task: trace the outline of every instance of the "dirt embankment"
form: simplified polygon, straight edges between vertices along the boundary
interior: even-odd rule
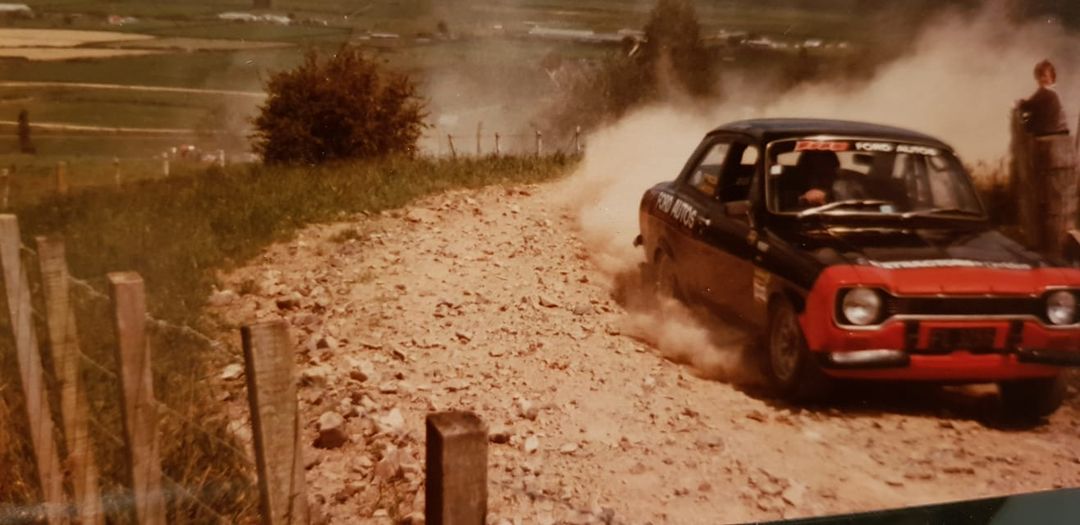
[[[729,329],[706,329],[677,311],[632,314],[613,298],[611,279],[592,262],[593,251],[580,240],[575,214],[563,205],[554,185],[453,193],[431,198],[401,212],[309,229],[226,278],[229,288],[245,294],[219,294],[217,311],[230,323],[281,317],[292,323],[303,378],[300,393],[309,493],[332,523],[381,522],[416,514],[423,509],[423,420],[427,411],[449,409],[475,410],[491,427],[489,506],[493,523],[712,523],[840,513],[1080,485],[1080,412],[1074,388],[1070,401],[1043,426],[1014,430],[996,424],[993,388],[938,389],[885,386],[850,388],[828,408],[800,409],[776,403],[745,379],[738,356],[739,340]]]

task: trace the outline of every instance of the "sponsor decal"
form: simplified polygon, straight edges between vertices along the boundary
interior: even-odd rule
[[[832,152],[848,151],[850,147],[850,143],[843,141],[832,141],[810,140],[801,140],[796,142],[795,151],[834,151]]]
[[[688,229],[692,229],[697,222],[698,216],[698,212],[693,206],[670,194],[666,193],[661,193],[657,199],[657,209]]]
[[[771,274],[768,272],[760,268],[755,268],[754,272],[753,287],[753,297],[755,302],[764,303],[767,301],[768,285],[771,279]]]
[[[902,144],[887,142],[876,142],[860,141],[854,143],[854,150],[861,152],[880,152],[889,153],[893,152],[929,156],[936,156],[940,154],[939,150],[935,148],[920,145],[908,144]],[[845,151],[843,150],[831,150],[834,151]],[[798,150],[798,144],[796,149]]]
[[[929,156],[935,156],[939,154],[939,151],[935,148],[917,145],[903,144],[898,144],[896,148],[897,153],[905,153]]]
[[[895,148],[895,145],[891,143],[877,142],[855,142],[855,148],[857,151],[868,152],[893,152]]]
[[[872,266],[887,269],[908,269],[953,267],[974,268],[1009,269],[1014,270],[1027,270],[1033,267],[1028,264],[1022,263],[1000,262],[988,262],[963,259],[930,259],[928,260],[894,261],[885,262],[873,261],[868,262]]]

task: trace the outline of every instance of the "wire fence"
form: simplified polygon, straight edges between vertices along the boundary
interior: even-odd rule
[[[568,132],[564,131],[559,132],[534,129],[524,132],[503,133],[498,131],[481,131],[474,134],[463,133],[433,128],[419,140],[420,153],[440,158],[496,156],[526,156],[571,155],[584,153],[585,143],[581,128],[577,128]]]
[[[71,346],[50,339],[56,335],[49,324],[57,321],[57,311],[45,292],[48,274],[53,274],[35,248],[20,244],[17,253],[23,261],[24,281],[14,280],[6,266],[4,275],[9,311],[13,312],[9,329],[21,334],[15,313],[27,306],[36,332],[47,333],[40,351],[44,381],[37,393],[32,393],[24,373],[22,380],[27,411],[44,410],[45,414],[29,414],[31,429],[41,427],[41,421],[55,420],[66,440],[60,440],[59,453],[70,464],[76,444],[70,440],[74,429],[69,412],[61,418],[49,414],[63,403],[30,404],[31,397],[55,399],[64,395],[64,355],[69,350],[74,362],[74,377],[84,398],[82,417],[91,424],[85,430],[92,445],[85,460],[101,467],[94,475],[93,485],[99,488],[100,515],[90,523],[130,523],[138,494],[132,495],[133,437],[130,418],[125,422],[125,400],[121,394],[128,369],[116,352],[122,328],[108,318],[118,314],[117,300],[88,282],[61,272],[70,295],[61,303],[69,305],[74,324],[70,329],[79,333]],[[154,415],[160,441],[160,473],[168,523],[227,523],[256,521],[260,489],[254,479],[255,466],[250,443],[236,435],[227,416],[212,395],[216,374],[206,372],[206,352],[226,353],[232,350],[214,337],[189,326],[158,319],[144,312],[151,380],[156,394],[142,400]],[[39,478],[75,476],[70,466],[50,474],[50,467],[44,469],[38,443],[34,442],[37,468],[11,468],[11,475],[38,471]],[[38,519],[55,522],[47,504],[34,510]],[[245,407],[232,407],[237,418],[251,420]],[[26,306],[12,299],[29,294]],[[16,347],[20,360],[31,353]],[[146,521],[136,513],[135,522]],[[8,381],[0,374],[0,384]],[[30,435],[31,442],[41,437]],[[6,257],[5,266],[13,263]]]

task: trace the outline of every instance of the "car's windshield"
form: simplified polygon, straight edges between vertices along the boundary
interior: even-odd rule
[[[807,138],[777,140],[768,147],[767,185],[768,208],[775,213],[822,214],[844,214],[855,213],[911,215],[954,215],[982,217],[983,211],[969,178],[956,158],[948,150],[917,144],[885,140],[837,139]]]

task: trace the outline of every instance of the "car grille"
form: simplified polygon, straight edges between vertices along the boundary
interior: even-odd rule
[[[953,316],[1039,316],[1041,301],[1035,298],[1017,297],[888,297],[885,307],[886,315]]]

